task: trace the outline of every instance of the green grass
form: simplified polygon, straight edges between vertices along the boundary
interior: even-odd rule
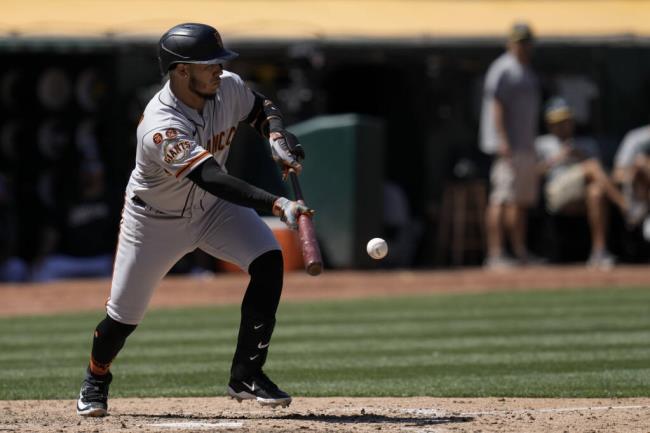
[[[578,290],[554,292],[436,295],[398,298],[282,304],[267,366],[268,374],[290,393],[300,396],[496,396],[575,397],[650,396],[650,289],[621,290]],[[151,311],[129,341],[113,366],[114,379],[111,396],[202,396],[223,395],[237,333],[239,307],[228,307]],[[0,399],[75,398],[89,353],[93,328],[103,315],[98,313],[38,317],[5,318],[0,320]]]

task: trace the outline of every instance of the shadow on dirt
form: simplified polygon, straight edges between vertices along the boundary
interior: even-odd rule
[[[212,416],[202,416],[195,414],[131,414],[125,413],[121,416],[140,418],[166,420],[174,419],[183,420],[189,420],[209,422],[220,421],[247,420],[253,421],[258,420],[290,420],[297,421],[318,422],[336,424],[401,424],[411,426],[422,426],[471,422],[475,418],[467,416],[418,417],[392,416],[375,414],[371,413],[348,415],[319,414],[315,413],[305,414],[281,414],[266,416],[248,416],[244,415]]]
[[[367,413],[368,414],[350,415],[312,414],[291,414],[279,417],[279,419],[319,422],[349,424],[359,423],[370,424],[381,424],[385,423],[398,424],[404,424],[416,426],[422,426],[438,424],[459,423],[472,421],[474,417],[458,416],[434,417],[403,417],[405,416],[396,417]]]

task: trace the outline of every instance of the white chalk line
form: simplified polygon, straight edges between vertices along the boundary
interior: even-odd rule
[[[243,428],[243,422],[192,422],[178,422],[158,423],[148,424],[148,426],[162,428],[189,429],[232,429]]]
[[[649,405],[629,405],[627,406],[602,406],[580,407],[557,408],[521,409],[508,409],[500,410],[454,413],[443,412],[430,409],[408,409],[403,412],[414,414],[434,416],[442,417],[457,416],[501,415],[506,414],[544,413],[580,412],[591,411],[622,410],[631,410],[650,409]]]

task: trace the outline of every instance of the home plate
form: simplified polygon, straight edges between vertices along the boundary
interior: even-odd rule
[[[200,422],[177,422],[163,423],[149,424],[149,426],[162,428],[179,429],[215,429],[213,428],[232,429],[241,428],[244,424],[241,422]]]

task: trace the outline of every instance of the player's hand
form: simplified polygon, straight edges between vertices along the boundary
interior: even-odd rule
[[[303,204],[298,202],[292,201],[284,197],[280,197],[275,202],[273,206],[273,215],[280,216],[281,220],[291,229],[295,231],[298,227],[298,218],[301,214],[305,214],[311,217],[314,213],[314,211]]]
[[[280,165],[283,171],[283,178],[286,178],[289,168],[293,168],[299,174],[302,168],[300,163],[305,157],[304,149],[295,135],[285,130],[271,132],[269,138],[271,149],[273,159]]]

